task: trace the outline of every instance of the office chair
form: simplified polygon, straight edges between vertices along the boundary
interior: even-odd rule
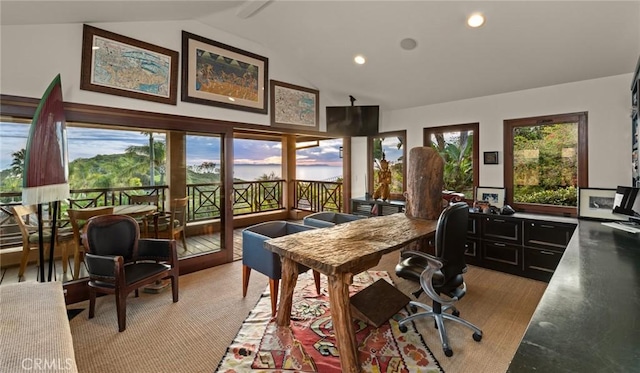
[[[415,319],[426,317],[433,317],[439,333],[444,353],[448,357],[452,356],[453,352],[449,345],[448,338],[443,319],[454,321],[470,328],[474,331],[473,339],[479,342],[482,338],[482,332],[479,328],[465,320],[459,318],[459,312],[453,305],[465,295],[466,287],[462,275],[467,269],[464,258],[466,247],[466,234],[468,223],[468,204],[461,202],[449,206],[443,210],[438,220],[435,237],[435,257],[424,252],[412,251],[402,252],[400,261],[396,266],[396,273],[399,277],[420,282],[422,288],[413,294],[417,297],[423,290],[433,301],[432,306],[416,301],[410,301],[411,312],[416,312],[418,307],[426,311],[410,315],[399,321],[400,329],[404,333],[407,329],[406,324]],[[442,298],[441,294],[445,295],[449,298]],[[451,309],[451,314],[444,312]]]

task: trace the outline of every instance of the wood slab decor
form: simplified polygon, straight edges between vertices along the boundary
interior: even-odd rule
[[[407,186],[405,206],[407,216],[424,219],[437,220],[442,210],[442,201],[443,179],[444,162],[442,158],[435,150],[430,147],[415,147],[410,150],[409,157],[410,160],[407,175]]]

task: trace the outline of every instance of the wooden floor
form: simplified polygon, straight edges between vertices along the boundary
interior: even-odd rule
[[[220,245],[220,233],[214,233],[216,234],[187,237],[187,250],[185,250],[181,240],[177,241],[178,254],[179,258],[195,255],[207,252],[216,252],[221,250]],[[0,269],[0,285],[9,284],[19,282],[18,273],[19,269],[18,265]],[[72,279],[73,257],[69,257],[68,272],[64,275],[61,260],[57,260],[55,263],[54,273],[57,279],[63,281],[68,281]],[[234,234],[233,261],[238,260],[242,258],[242,228],[234,230]],[[22,281],[37,281],[38,271],[36,263],[29,263],[26,269]],[[88,276],[84,263],[81,264],[80,271],[80,277]]]

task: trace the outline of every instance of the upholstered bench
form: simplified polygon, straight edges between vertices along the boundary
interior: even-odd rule
[[[339,224],[345,223],[367,217],[337,212],[318,212],[309,215],[303,218],[303,224],[309,226],[320,228],[329,227]]]
[[[14,284],[2,285],[0,289],[0,372],[77,372],[71,332],[68,320],[62,286],[61,282],[22,282]]]

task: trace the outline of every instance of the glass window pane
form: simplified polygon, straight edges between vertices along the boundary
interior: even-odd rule
[[[389,189],[391,196],[396,195],[401,195],[404,193],[403,180],[404,171],[403,160],[404,153],[403,144],[404,139],[397,136],[389,136],[391,137],[379,138],[375,138],[373,142],[374,146],[374,189],[380,185],[379,173],[382,159],[388,161],[389,170],[391,171],[391,181],[389,185]]]
[[[431,145],[442,157],[444,161],[444,172],[443,177],[444,185],[444,189],[464,194],[466,199],[474,199],[474,182],[473,178],[474,174],[473,151],[473,138],[474,134],[472,130],[466,131],[454,131],[435,133],[431,135]]]
[[[517,127],[513,128],[513,150],[514,154],[513,165],[514,203],[531,203],[564,206],[577,206],[578,158],[578,123],[557,123],[553,124]]]

